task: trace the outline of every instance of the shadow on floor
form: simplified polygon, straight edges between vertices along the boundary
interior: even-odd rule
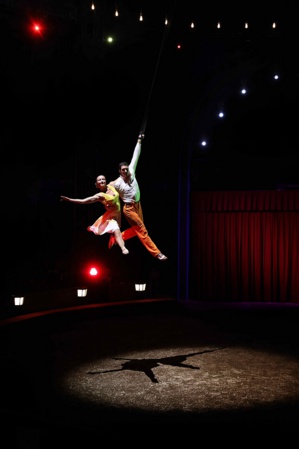
[[[218,432],[271,430],[271,435],[277,431],[290,433],[297,425],[299,414],[299,326],[299,308],[255,308],[193,310],[173,300],[133,302],[105,307],[63,310],[8,322],[0,327],[1,337],[1,419],[4,430],[16,447],[49,448],[58,443],[91,443],[104,437],[125,440],[135,432],[143,430],[148,435],[143,438],[157,438],[157,431],[170,441],[179,436],[212,432],[212,436],[219,436]]]

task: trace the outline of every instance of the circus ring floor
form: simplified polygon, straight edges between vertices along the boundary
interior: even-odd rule
[[[299,416],[299,308],[213,308],[196,310],[174,300],[146,300],[92,307],[57,310],[53,313],[39,313],[8,320],[0,326],[1,338],[1,420],[4,430],[16,447],[51,448],[59,441],[66,444],[79,443],[85,444],[107,437],[121,440],[142,431],[146,441],[158,439],[162,432],[169,441],[209,432],[210,438],[224,432],[231,436],[242,429],[249,438],[253,432],[267,429],[269,437],[279,431],[284,437],[297,427]]]

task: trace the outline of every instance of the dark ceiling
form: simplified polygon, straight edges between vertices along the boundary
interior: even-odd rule
[[[112,149],[116,155],[119,147],[131,147],[145,119],[147,135],[146,144],[161,157],[161,146],[176,146],[176,152],[185,151],[186,141],[194,159],[205,166],[212,177],[209,166],[225,166],[228,159],[233,162],[234,156],[256,159],[260,157],[280,160],[282,155],[289,157],[295,153],[298,143],[296,134],[298,83],[297,33],[295,23],[295,2],[285,2],[283,7],[261,11],[252,4],[229,8],[211,3],[202,10],[192,2],[162,1],[158,7],[149,1],[96,2],[96,14],[81,0],[13,2],[1,0],[0,5],[1,35],[2,120],[1,141],[4,161],[15,163],[16,150],[19,162],[34,164],[37,168],[50,167],[77,155],[93,155],[92,164],[103,164],[103,154]],[[28,25],[39,18],[44,27],[39,35],[33,35]],[[214,117],[220,104],[224,106],[227,115],[220,125]],[[249,95],[245,100],[239,98],[238,91],[244,81],[249,87]],[[197,143],[203,135],[207,137],[211,145],[202,152]],[[280,71],[281,79],[275,86],[271,78],[276,69]],[[109,46],[106,39],[110,33],[116,38],[114,44]],[[115,161],[104,168],[114,173]],[[163,22],[166,16],[170,22],[167,30]],[[217,21],[222,22],[222,30],[216,30]],[[140,10],[145,18],[143,22],[138,21]],[[277,22],[277,30],[270,29],[273,21]],[[247,30],[243,29],[246,20],[251,27]],[[193,20],[196,26],[192,31],[189,26]],[[176,48],[177,43],[183,44],[180,52]],[[120,16],[114,17],[116,5]]]
[[[62,208],[59,199],[60,194],[81,197],[93,194],[94,180],[99,171],[106,173],[108,179],[116,178],[118,160],[130,158],[138,134],[144,123],[146,136],[138,171],[149,228],[159,236],[162,228],[151,215],[152,200],[166,196],[172,223],[177,221],[178,181],[181,176],[189,176],[193,190],[295,188],[299,185],[297,116],[299,62],[298,57],[297,6],[295,1],[286,1],[281,5],[263,4],[263,10],[251,2],[218,5],[212,2],[202,7],[191,1],[140,2],[124,0],[117,2],[119,17],[114,16],[115,2],[96,2],[96,14],[81,0],[16,1],[0,0],[1,84],[1,123],[0,127],[3,227],[3,233],[13,245],[6,258],[12,263],[16,254],[30,250],[33,255],[41,251],[48,257],[67,251],[74,229],[84,231],[93,212],[77,210],[75,219],[73,209]],[[39,35],[33,35],[30,25],[39,18],[43,27]],[[221,124],[215,115],[218,107],[223,105],[227,114]],[[250,87],[247,98],[239,97],[239,89],[243,82]],[[274,70],[279,70],[282,78],[275,84],[272,78]],[[205,149],[199,145],[203,135],[209,143]],[[110,46],[106,38],[111,34],[116,38]],[[190,163],[191,171],[184,171],[187,159]],[[220,31],[215,28],[219,20],[223,25]],[[138,20],[141,10],[144,17],[143,23]],[[170,26],[165,27],[164,20],[167,15]],[[277,22],[277,29],[270,28],[273,22]],[[189,28],[192,21],[196,24],[194,29]],[[251,27],[243,28],[246,21]]]

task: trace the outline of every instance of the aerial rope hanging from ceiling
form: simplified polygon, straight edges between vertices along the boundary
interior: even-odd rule
[[[177,0],[175,0],[171,15],[168,16],[168,19],[166,23],[165,21],[165,28],[157,60],[150,89],[146,106],[143,118],[140,129],[140,134],[143,135],[145,134],[146,127],[149,113],[150,103],[152,95],[154,84],[156,79],[161,57],[165,44],[166,41],[169,34],[174,15],[175,10],[177,2]]]

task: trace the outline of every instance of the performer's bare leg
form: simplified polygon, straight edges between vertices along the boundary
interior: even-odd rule
[[[117,243],[121,249],[123,254],[128,254],[129,252],[127,248],[125,246],[124,241],[122,237],[121,231],[118,229],[114,231],[114,233],[115,239]]]
[[[136,234],[133,227],[132,229],[132,227],[125,230],[121,233],[123,241],[125,241],[133,237],[136,237]],[[114,234],[111,234],[108,245],[108,246],[110,250],[115,243],[116,243],[116,239]]]

